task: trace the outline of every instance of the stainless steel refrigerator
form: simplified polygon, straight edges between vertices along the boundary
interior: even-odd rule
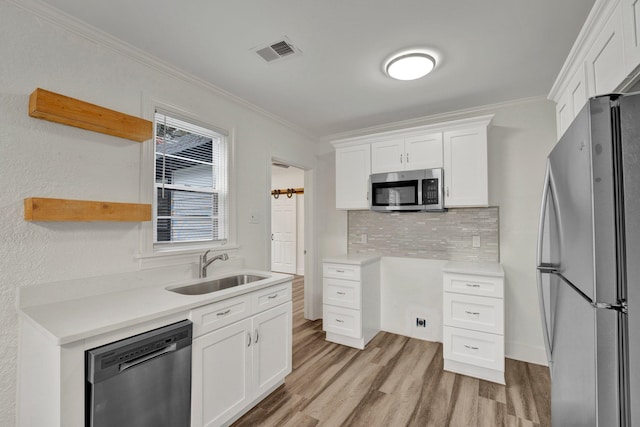
[[[543,331],[551,375],[551,418],[553,427],[602,427],[629,426],[640,427],[640,93],[624,95],[609,95],[592,98],[578,115],[549,155],[542,202],[538,243],[538,291],[543,323]]]

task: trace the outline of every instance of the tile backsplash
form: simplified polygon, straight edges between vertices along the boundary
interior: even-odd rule
[[[497,207],[483,208],[450,209],[445,212],[408,212],[384,213],[369,211],[348,211],[348,253],[375,253],[385,256],[419,258],[441,260],[485,262],[499,262],[499,212]],[[473,247],[473,236],[479,236],[480,247]]]

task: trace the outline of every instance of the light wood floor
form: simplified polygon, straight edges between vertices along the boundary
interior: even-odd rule
[[[248,426],[341,426],[500,427],[550,426],[550,381],[547,368],[510,359],[506,360],[506,386],[443,371],[442,345],[384,332],[379,333],[363,351],[325,341],[321,321],[308,321],[303,318],[303,278],[299,277],[294,281],[293,302],[293,371],[286,379],[285,384],[235,423],[233,427]]]

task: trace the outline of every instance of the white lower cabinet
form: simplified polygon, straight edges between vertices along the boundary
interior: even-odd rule
[[[253,366],[252,351],[249,341],[252,330],[252,319],[247,319],[205,335],[194,340],[192,346],[192,369],[193,373],[192,382],[192,426],[215,426],[220,424],[245,408],[253,400],[252,387],[252,370]]]
[[[246,295],[245,301],[251,301],[250,317],[226,325],[197,337],[193,340],[192,355],[192,427],[211,427],[229,424],[251,408],[275,388],[283,383],[285,376],[292,371],[292,315],[290,283],[286,286],[281,286]],[[222,318],[234,314],[233,310],[228,312],[227,305],[218,303],[193,310],[192,315],[195,331],[198,318]],[[202,311],[210,310],[209,315],[203,315]],[[239,301],[234,301],[233,306],[237,306]]]
[[[443,269],[443,345],[444,369],[450,371],[504,384],[504,274],[500,265],[496,263],[473,263],[449,262]]]
[[[326,340],[361,349],[380,331],[380,267],[379,256],[354,255],[324,259],[323,270],[323,328],[326,332]]]

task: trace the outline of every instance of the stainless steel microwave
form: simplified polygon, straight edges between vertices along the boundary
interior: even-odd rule
[[[371,201],[370,206],[371,210],[384,212],[401,211],[444,211],[443,172],[442,168],[372,174],[370,178]]]

